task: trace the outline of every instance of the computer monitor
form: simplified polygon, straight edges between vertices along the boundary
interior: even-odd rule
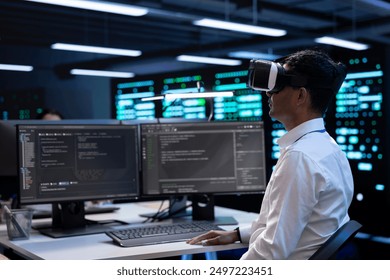
[[[117,223],[109,223],[105,224],[93,223],[85,219],[84,201],[129,198],[139,197],[139,172],[138,127],[134,125],[103,125],[37,124],[35,125],[21,125],[17,126],[18,148],[19,194],[20,204],[40,204],[53,203],[53,223],[39,228],[42,233],[54,237],[59,237],[103,232]]]
[[[0,141],[0,177],[7,176],[17,176],[17,168],[16,164],[17,160],[16,153],[16,128],[13,122],[5,121],[0,121],[0,136],[1,134]]]
[[[212,220],[216,219],[214,212],[213,195],[220,194],[233,194],[256,193],[264,192],[266,185],[266,167],[263,122],[193,122],[183,123],[177,122],[175,123],[141,124],[142,185],[141,190],[143,196],[170,196],[175,197],[190,196],[192,200],[192,218],[199,220]]]
[[[24,124],[53,124],[52,120],[22,119],[15,119],[11,120],[0,120],[0,196],[2,200],[7,200],[11,198],[15,198],[18,192],[18,182],[17,159],[17,145],[16,126]],[[55,121],[56,124],[119,124],[120,120],[106,119],[69,119],[63,120]]]
[[[17,155],[16,126],[19,125],[47,124],[53,124],[53,120],[36,120],[28,119],[26,120],[0,120],[0,176],[17,176]],[[67,120],[55,120],[56,124],[105,124],[103,125],[112,124],[120,124],[120,120],[104,119],[69,119]]]

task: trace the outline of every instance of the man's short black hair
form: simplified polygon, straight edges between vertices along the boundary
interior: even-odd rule
[[[344,64],[333,61],[328,54],[320,50],[309,50],[302,50],[287,56],[280,62],[289,66],[289,71],[287,73],[304,75],[308,77],[309,82],[305,87],[309,92],[311,96],[311,104],[313,109],[324,115],[333,97],[338,91],[346,75],[346,68]]]

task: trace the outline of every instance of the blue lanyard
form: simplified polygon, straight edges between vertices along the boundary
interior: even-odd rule
[[[297,139],[294,141],[294,143],[300,140],[300,139],[308,134],[313,133],[322,133],[326,132],[326,129],[322,129],[320,130],[316,130],[308,132],[301,136]]]

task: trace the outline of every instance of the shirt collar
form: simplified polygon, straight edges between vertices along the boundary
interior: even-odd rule
[[[278,145],[283,149],[292,144],[298,139],[304,135],[310,132],[317,130],[321,130],[325,128],[323,118],[317,118],[305,122],[301,124],[289,131],[279,139],[277,141]]]

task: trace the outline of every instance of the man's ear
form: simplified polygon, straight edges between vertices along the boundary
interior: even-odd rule
[[[309,102],[310,102],[310,95],[308,91],[305,87],[300,87],[299,90],[297,98],[297,105],[301,105],[306,103]]]

